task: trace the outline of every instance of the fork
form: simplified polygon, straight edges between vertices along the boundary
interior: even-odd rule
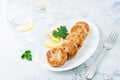
[[[110,50],[111,49],[115,46],[117,39],[119,35],[119,33],[115,32],[111,32],[107,39],[105,41],[103,47],[103,51],[102,49],[101,53],[94,63],[90,66],[85,74],[86,79],[92,79],[96,71],[98,63],[99,63],[102,58],[103,55],[106,50]]]

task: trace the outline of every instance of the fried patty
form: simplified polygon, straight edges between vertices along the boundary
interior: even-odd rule
[[[89,25],[85,22],[82,21],[78,22],[71,28],[70,33],[77,33],[81,36],[82,36],[83,39],[85,39],[89,31]]]
[[[77,33],[69,33],[71,34],[67,35],[66,40],[72,41],[79,47],[81,47],[83,42],[83,40],[81,36]]]
[[[51,66],[56,67],[62,66],[66,61],[67,59],[67,55],[64,49],[63,51],[60,47],[55,47],[57,48],[53,48],[49,50],[48,51],[46,55],[47,57],[47,61]]]
[[[71,59],[76,56],[78,49],[77,45],[72,41],[69,41],[67,40],[63,43],[62,43],[60,47],[64,50],[65,50],[65,51],[67,54],[67,58],[68,60]]]

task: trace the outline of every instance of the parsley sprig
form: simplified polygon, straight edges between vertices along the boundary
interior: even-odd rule
[[[29,61],[32,61],[32,55],[30,50],[26,50],[21,56],[22,59],[25,59]]]
[[[57,28],[58,29],[53,31],[53,36],[57,38],[60,37],[62,37],[64,40],[68,34],[68,30],[67,30],[66,26],[61,26]]]

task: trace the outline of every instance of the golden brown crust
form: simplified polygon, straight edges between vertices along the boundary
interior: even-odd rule
[[[67,59],[67,55],[65,51],[58,47],[57,48],[53,48],[49,50],[48,51],[46,55],[47,56],[47,60],[50,65],[54,67],[58,67],[63,65],[66,61]]]
[[[71,34],[67,35],[66,40],[68,40],[72,41],[79,47],[81,47],[83,42],[83,40],[81,36],[77,33],[69,33]]]
[[[74,25],[71,29],[70,33],[77,33],[81,36],[82,36],[83,39],[85,39],[87,34],[84,29],[81,25]]]
[[[71,59],[76,56],[78,49],[77,45],[72,41],[70,41],[66,40],[65,42],[61,44],[61,49],[62,47],[63,51],[64,49],[67,54],[67,58],[68,60]]]
[[[82,35],[82,39],[85,39],[89,31],[89,25],[85,22],[82,21],[78,22],[71,28],[70,33],[78,33],[81,37]]]
[[[71,27],[70,33],[81,33],[82,29],[83,29],[82,26],[78,25],[75,24],[72,28]]]
[[[86,22],[82,21],[78,22],[75,24],[80,25],[84,27],[86,27],[84,28],[88,31],[86,32],[89,32],[89,26]]]

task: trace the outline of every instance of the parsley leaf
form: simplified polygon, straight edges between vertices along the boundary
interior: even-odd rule
[[[67,30],[66,26],[61,26],[57,28],[58,29],[53,31],[53,36],[57,38],[60,37],[62,37],[64,40],[68,34],[68,30]]]
[[[21,56],[22,59],[25,59],[29,61],[32,61],[32,57],[31,52],[30,50],[26,50]]]
[[[24,54],[22,54],[21,58],[24,59],[25,59],[26,55]]]

